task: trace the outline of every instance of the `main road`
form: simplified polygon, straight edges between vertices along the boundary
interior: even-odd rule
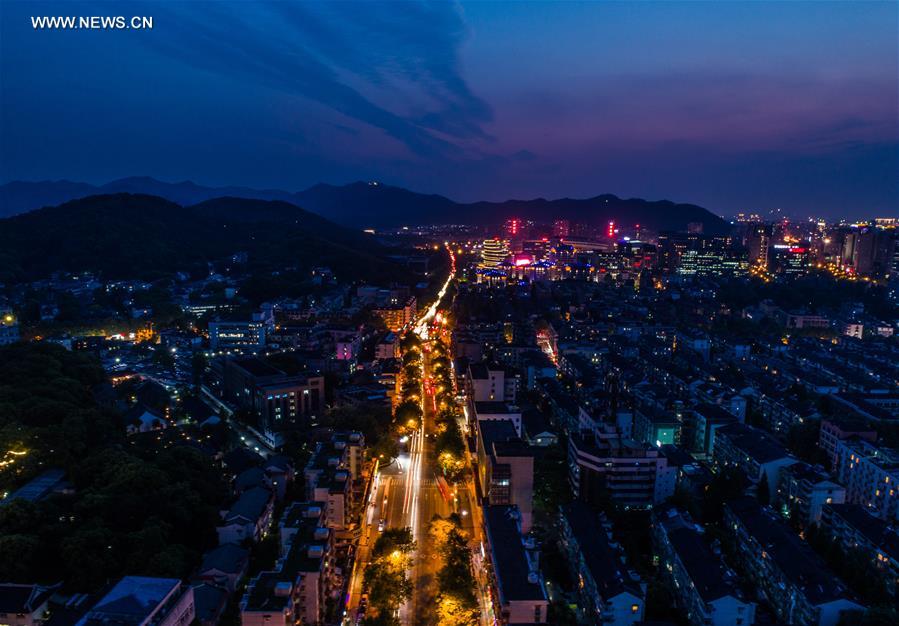
[[[447,502],[441,494],[436,482],[434,445],[435,441],[435,407],[433,387],[429,384],[430,356],[425,352],[423,362],[424,393],[422,397],[423,418],[419,429],[404,442],[406,450],[398,458],[376,471],[362,517],[353,569],[350,577],[344,624],[352,624],[358,614],[364,570],[381,529],[397,527],[411,527],[417,548],[414,554],[411,576],[413,584],[413,598],[401,607],[400,619],[403,624],[410,626],[437,624],[434,613],[435,575],[440,562],[428,535],[428,524],[434,515],[446,516],[453,512],[453,501]],[[450,273],[434,301],[417,320],[413,330],[425,341],[428,337],[428,326],[434,318],[455,276],[455,256],[448,247],[451,261]]]
[[[422,406],[423,416],[420,428],[403,442],[404,450],[399,457],[376,472],[363,515],[354,568],[350,581],[346,624],[357,616],[364,568],[368,561],[372,547],[382,528],[410,527],[416,544],[410,576],[413,584],[413,597],[400,608],[399,621],[406,626],[436,626],[436,577],[441,561],[428,532],[428,526],[434,516],[446,517],[454,512],[461,514],[463,528],[472,539],[474,568],[476,573],[482,626],[492,622],[492,612],[481,560],[481,549],[484,539],[480,524],[481,513],[476,502],[474,483],[471,476],[451,494],[443,494],[437,484],[436,439],[436,405],[434,388],[431,382],[431,352],[426,348],[423,353],[422,377],[423,383]],[[413,330],[426,342],[429,337],[429,328],[455,276],[455,257],[450,249],[451,271],[434,302],[424,311]]]

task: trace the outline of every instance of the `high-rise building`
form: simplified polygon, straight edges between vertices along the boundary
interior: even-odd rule
[[[773,272],[785,274],[803,274],[807,272],[809,267],[810,251],[808,247],[803,245],[781,244],[776,244],[771,247],[770,263],[770,267]]]
[[[569,220],[560,219],[553,222],[553,236],[557,238],[565,238],[569,236],[571,231],[571,225]]]
[[[320,376],[291,376],[255,357],[238,357],[214,363],[214,370],[220,370],[220,388],[223,397],[250,413],[254,425],[261,438],[270,446],[277,447],[283,443],[282,431],[301,426],[321,409],[324,401],[324,378]]]
[[[507,259],[510,253],[507,241],[496,238],[484,240],[482,244],[481,258],[482,260],[481,265],[484,267],[496,267],[505,260]]]
[[[861,230],[855,235],[855,244],[852,254],[852,267],[856,275],[881,279],[888,278],[891,272],[894,252],[896,245],[895,230],[869,227]]]
[[[523,235],[524,227],[522,220],[515,218],[511,218],[506,220],[504,227],[505,234],[508,239],[513,240],[520,238]]]

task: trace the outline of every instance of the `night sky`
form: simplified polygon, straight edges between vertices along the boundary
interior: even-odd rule
[[[190,179],[202,184],[300,189],[318,182],[340,183],[373,179],[462,200],[595,195],[601,193],[698,203],[722,214],[779,207],[793,213],[866,218],[899,210],[899,2],[657,2],[400,4],[199,2],[179,3],[0,2],[0,6],[1,180],[66,179],[98,183],[125,176],[148,175],[171,181]],[[150,15],[155,19],[153,31],[34,31],[31,15]]]

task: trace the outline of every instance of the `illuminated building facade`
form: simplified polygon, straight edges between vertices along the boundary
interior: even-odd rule
[[[324,399],[324,378],[320,376],[290,376],[255,357],[228,358],[221,364],[222,394],[225,399],[252,413],[254,430],[273,448],[282,445],[281,431],[304,425],[306,419],[312,417],[321,410]]]
[[[411,296],[402,303],[394,304],[373,309],[373,314],[381,318],[389,330],[393,332],[398,332],[407,325],[414,322],[417,311],[417,302],[415,296]]]
[[[263,323],[250,320],[251,321],[215,321],[209,323],[210,346],[212,350],[254,350],[265,346],[265,327]]]
[[[846,502],[861,505],[878,518],[893,522],[899,521],[899,457],[899,451],[882,447],[861,439],[850,439],[843,441],[838,441],[836,445],[836,468],[838,481],[847,488]]]
[[[509,257],[510,253],[508,243],[504,240],[496,238],[485,240],[482,245],[481,260],[482,267],[490,268],[494,268],[498,266]]]
[[[805,274],[809,268],[810,252],[808,246],[788,244],[776,244],[771,247],[770,260],[770,268],[772,272],[788,275],[792,275]]]

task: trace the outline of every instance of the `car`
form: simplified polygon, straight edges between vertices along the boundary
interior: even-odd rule
[[[384,520],[383,518],[379,520],[378,528],[378,532],[383,532],[385,528],[385,518]]]

